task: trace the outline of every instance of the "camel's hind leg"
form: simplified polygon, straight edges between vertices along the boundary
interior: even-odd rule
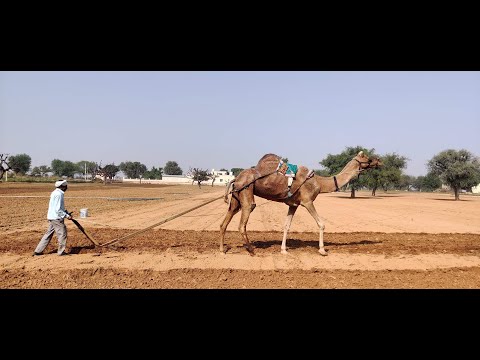
[[[241,219],[239,225],[239,230],[242,236],[244,243],[245,248],[246,248],[250,255],[254,256],[254,250],[253,246],[249,242],[246,230],[246,226],[251,212],[255,209],[256,205],[254,201],[253,186],[249,186],[249,187],[245,189],[239,193],[240,205],[242,210]]]
[[[229,248],[227,245],[224,249],[224,239],[226,230],[229,224],[233,217],[240,209],[240,203],[237,197],[232,195],[230,201],[228,210],[222,223],[220,226],[221,237],[220,240],[220,251],[226,253],[226,250],[227,252]]]
[[[309,212],[316,222],[319,227],[319,253],[324,256],[328,255],[324,248],[324,245],[323,238],[325,226],[323,221],[322,220],[319,216],[313,204],[313,202],[309,202],[303,205]]]

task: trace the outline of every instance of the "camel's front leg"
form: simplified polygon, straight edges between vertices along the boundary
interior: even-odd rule
[[[319,227],[319,253],[324,256],[328,255],[324,248],[323,235],[325,227],[324,223],[323,222],[319,216],[313,204],[313,202],[309,202],[303,205],[309,212],[316,222]]]
[[[281,252],[283,254],[287,254],[286,245],[287,234],[291,225],[292,220],[295,213],[298,207],[296,206],[289,206],[288,212],[284,228],[283,241],[282,239]]]

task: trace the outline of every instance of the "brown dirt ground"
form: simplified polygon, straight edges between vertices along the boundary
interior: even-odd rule
[[[0,229],[2,236],[0,243],[0,288],[5,289],[286,289],[403,289],[407,288],[476,289],[480,287],[480,196],[461,195],[461,201],[454,201],[452,194],[430,194],[401,192],[379,193],[374,197],[365,192],[359,192],[356,199],[351,199],[348,193],[320,194],[315,202],[316,209],[325,220],[325,246],[330,255],[323,257],[318,254],[318,233],[316,224],[305,209],[300,208],[295,215],[287,241],[288,255],[280,254],[283,225],[287,211],[286,205],[256,198],[257,207],[251,216],[247,228],[250,240],[256,249],[256,256],[248,256],[237,229],[240,215],[235,216],[228,229],[225,243],[232,248],[225,254],[219,252],[219,227],[228,206],[221,199],[163,224],[107,247],[94,247],[72,222],[67,221],[68,235],[67,249],[72,255],[64,257],[56,256],[56,235],[42,256],[31,257],[33,250],[47,227],[46,214],[52,184],[0,183]],[[138,231],[222,195],[224,187],[177,185],[135,185],[71,184],[65,196],[66,206],[90,234],[101,244]],[[84,219],[78,217],[81,208],[88,208],[89,216]]]

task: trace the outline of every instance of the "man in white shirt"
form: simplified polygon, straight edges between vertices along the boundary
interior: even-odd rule
[[[64,203],[64,195],[68,185],[66,180],[59,180],[55,182],[56,189],[51,194],[47,216],[49,227],[38,244],[32,256],[42,255],[44,250],[48,245],[52,238],[54,233],[56,233],[58,240],[58,249],[57,254],[61,256],[69,254],[65,252],[67,237],[67,229],[63,219],[71,219],[72,217],[65,208]]]

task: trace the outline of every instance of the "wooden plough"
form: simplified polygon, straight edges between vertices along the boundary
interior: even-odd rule
[[[70,219],[89,240],[96,246],[103,247],[111,245],[117,242],[122,241],[135,236],[148,230],[163,224],[174,219],[179,217],[185,214],[195,210],[217,200],[221,199],[225,196],[223,194],[222,196],[215,198],[175,215],[161,221],[145,228],[137,231],[133,233],[127,235],[107,242],[103,244],[101,244],[92,237],[83,227],[78,221],[72,218]]]

